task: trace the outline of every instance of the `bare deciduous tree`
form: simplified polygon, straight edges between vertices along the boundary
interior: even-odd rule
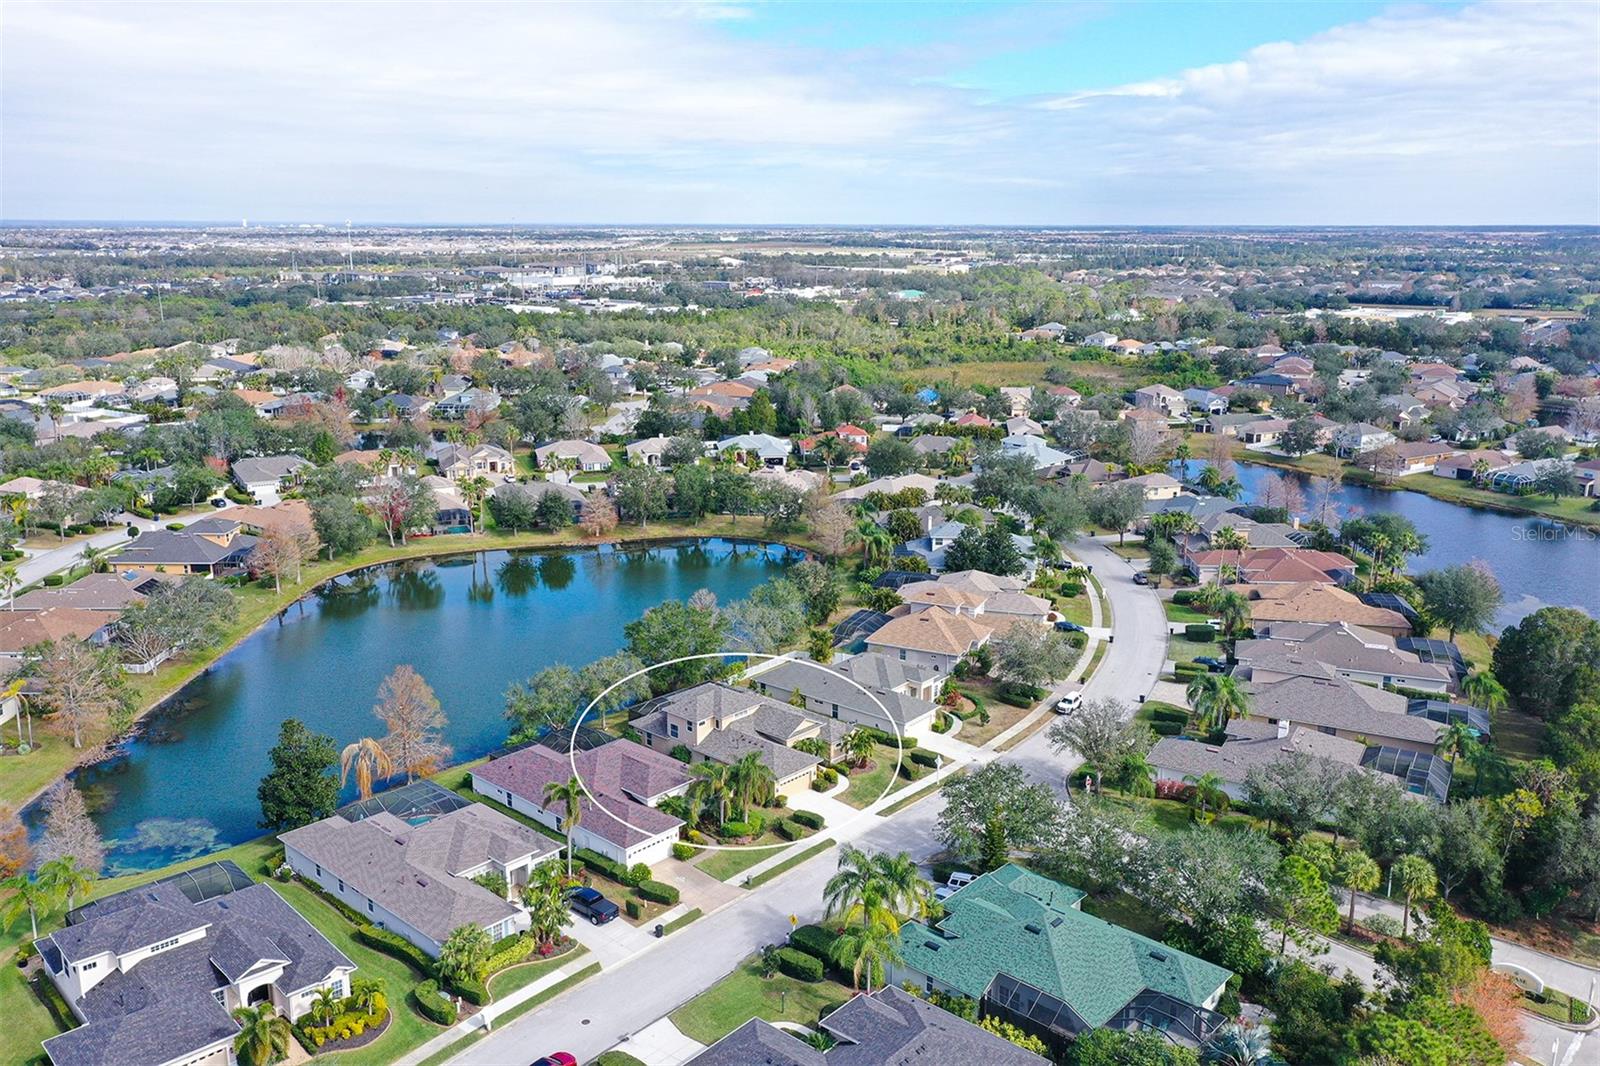
[[[450,747],[443,742],[441,732],[446,723],[446,717],[431,687],[410,665],[400,665],[380,684],[374,712],[390,731],[380,744],[390,756],[397,771],[404,772],[409,783],[416,775],[430,773],[450,752]]]
[[[70,856],[86,869],[98,871],[105,865],[105,846],[98,829],[90,816],[82,794],[68,781],[60,780],[47,792],[44,801],[46,811],[45,830],[35,854],[36,862],[43,864]]]
[[[39,666],[40,699],[72,733],[74,747],[82,748],[84,729],[106,724],[121,706],[118,666],[113,657],[82,642],[69,640],[56,644]]]

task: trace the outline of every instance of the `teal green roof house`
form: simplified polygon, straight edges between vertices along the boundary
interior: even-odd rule
[[[1187,1046],[1199,1046],[1227,1019],[1214,1010],[1232,972],[1077,909],[1085,893],[1011,864],[976,879],[944,901],[946,916],[934,924],[908,923],[901,928],[901,962],[890,971],[893,981],[978,999],[984,1010],[1058,1045],[1092,1028],[1154,1029]]]

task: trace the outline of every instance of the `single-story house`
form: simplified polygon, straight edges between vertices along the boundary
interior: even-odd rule
[[[1012,1023],[1060,1048],[1091,1029],[1106,1028],[1130,1031],[1156,1026],[1167,1039],[1193,1048],[1202,1044],[1228,1020],[1216,1010],[1232,973],[1221,967],[1081,911],[1083,892],[1009,863],[972,881],[944,901],[944,917],[932,922],[907,922],[900,928],[900,961],[890,965],[887,984],[965,995],[980,1003],[980,1012]]]
[[[730,455],[747,464],[754,461],[764,466],[777,467],[784,465],[794,448],[793,443],[785,438],[762,433],[747,433],[720,439],[713,447],[713,452],[719,459]]]
[[[1343,622],[1327,623],[1290,623],[1270,623],[1257,632],[1257,639],[1237,641],[1234,653],[1241,677],[1265,683],[1293,676],[1325,676],[1328,669],[1346,680],[1383,687],[1394,686],[1444,693],[1455,680],[1455,671],[1447,665],[1424,661],[1413,652],[1400,650],[1392,637]]]
[[[481,477],[499,481],[515,476],[516,469],[513,455],[504,448],[485,443],[470,445],[445,444],[434,448],[431,455],[442,477],[455,482]]]
[[[44,970],[82,1025],[42,1042],[53,1066],[178,1066],[231,1066],[239,1025],[231,1011],[266,1003],[292,1022],[303,1018],[324,988],[341,997],[348,995],[355,964],[264,883],[197,902],[191,901],[176,881],[166,880],[101,899],[63,928],[35,941]]]
[[[1453,480],[1473,481],[1481,474],[1486,477],[1494,471],[1510,465],[1512,460],[1499,450],[1479,449],[1460,452],[1455,452],[1436,463],[1432,472],[1437,476]]]
[[[1401,442],[1392,446],[1391,450],[1395,456],[1399,471],[1403,475],[1434,472],[1438,464],[1456,454],[1456,449],[1447,445],[1427,442]]]
[[[16,668],[26,659],[28,650],[42,643],[69,640],[87,641],[96,644],[106,644],[110,639],[112,630],[121,615],[119,610],[85,609],[73,606],[54,605],[35,610],[0,610],[0,666]]]
[[[1531,494],[1547,463],[1557,463],[1561,460],[1540,459],[1516,462],[1489,473],[1487,481],[1488,486],[1496,491],[1519,495]]]
[[[571,506],[575,520],[580,515],[587,497],[581,490],[571,485],[552,481],[536,481],[525,482],[504,482],[494,486],[489,493],[493,497],[500,498],[517,495],[526,496],[535,507],[545,496],[555,494],[566,500]]]
[[[535,866],[559,854],[559,843],[484,805],[472,803],[414,826],[385,810],[353,821],[339,814],[279,835],[289,867],[380,927],[392,931],[435,958],[450,934],[463,925],[479,925],[496,941],[527,929],[528,917],[512,900]],[[507,887],[504,898],[472,880],[490,872],[504,877]]]
[[[941,455],[947,454],[958,445],[959,438],[940,434],[923,434],[912,439],[911,444],[914,451],[920,456]]]
[[[14,612],[39,611],[55,607],[62,607],[90,611],[119,612],[135,603],[144,602],[149,590],[159,583],[157,579],[147,577],[131,579],[116,573],[89,573],[70,584],[58,587],[41,587],[16,597],[9,606]]]
[[[1574,473],[1577,478],[1582,495],[1589,497],[1600,496],[1600,459],[1582,461],[1574,464]]]
[[[258,541],[256,537],[243,533],[241,523],[230,518],[215,516],[196,521],[180,531],[158,530],[143,532],[109,560],[112,567],[119,572],[204,574],[210,576],[244,567]]]
[[[1249,681],[1244,684],[1251,697],[1251,716],[1275,725],[1281,720],[1366,744],[1378,744],[1431,754],[1435,751],[1443,725],[1408,713],[1410,700],[1404,695],[1338,677],[1334,668],[1325,667],[1323,676],[1304,674],[1266,682]]]
[[[1297,582],[1277,585],[1238,585],[1233,588],[1249,601],[1253,627],[1264,628],[1276,623],[1291,622],[1327,623],[1343,622],[1373,630],[1393,638],[1408,637],[1412,632],[1412,624],[1403,614],[1387,608],[1370,605],[1351,593],[1331,583],[1313,582]]]
[[[611,456],[602,446],[589,441],[569,439],[548,443],[535,449],[534,454],[537,466],[544,470],[573,469],[583,472],[598,472],[608,470],[613,466]]]
[[[914,473],[905,475],[880,477],[864,484],[843,489],[835,495],[835,499],[841,502],[848,502],[862,500],[875,493],[890,495],[912,488],[919,489],[926,494],[927,498],[932,499],[939,484],[939,479],[923,474]]]
[[[924,1061],[934,1066],[930,1053],[937,1049],[938,1062],[1000,1066],[1047,1066],[1048,1060],[893,985],[867,995],[856,995],[820,1020],[816,1027],[832,1040],[828,1051],[822,1051],[790,1032],[760,1018],[753,1018],[688,1060],[684,1066],[857,1066]]]
[[[1049,445],[1042,437],[1030,435],[1014,435],[1003,438],[1000,443],[1002,455],[1026,455],[1031,459],[1035,470],[1040,471],[1060,466],[1071,461],[1072,456]]]
[[[1186,549],[1181,556],[1185,569],[1201,583],[1217,581],[1224,567],[1231,567],[1241,582],[1253,585],[1265,585],[1313,582],[1331,582],[1342,586],[1353,580],[1356,572],[1356,563],[1341,554],[1294,547],[1271,547],[1241,550],[1208,548],[1193,550]]]
[[[232,469],[233,479],[243,491],[255,498],[258,503],[269,505],[277,502],[280,489],[299,480],[307,470],[313,469],[315,464],[297,455],[289,455],[240,459],[234,462]]]
[[[756,673],[753,679],[756,691],[788,704],[799,691],[805,700],[805,709],[813,714],[908,736],[924,735],[931,729],[938,709],[930,700],[891,689],[875,688],[847,673],[842,679],[839,667],[820,667],[806,660],[782,659]],[[893,661],[868,653],[873,658],[889,662]]]
[[[625,452],[631,462],[637,465],[664,467],[666,464],[664,459],[665,453],[673,438],[660,435],[632,442],[625,447]]]
[[[545,806],[545,785],[566,782],[575,772],[594,799],[581,800],[581,817],[571,836],[576,847],[589,849],[625,865],[653,865],[667,858],[684,822],[656,808],[665,797],[684,795],[693,780],[685,764],[661,752],[622,738],[572,755],[537,743],[483,764],[472,771],[473,789],[557,831],[565,818],[565,809]]]
[[[496,410],[503,400],[495,389],[468,388],[441,399],[434,405],[433,414],[440,419],[449,420],[461,420],[474,413],[482,415]]]

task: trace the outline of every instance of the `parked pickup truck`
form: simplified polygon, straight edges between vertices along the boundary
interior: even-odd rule
[[[568,898],[570,906],[579,916],[588,919],[593,925],[601,925],[616,919],[620,912],[618,906],[598,891],[589,887],[578,887],[571,891]]]

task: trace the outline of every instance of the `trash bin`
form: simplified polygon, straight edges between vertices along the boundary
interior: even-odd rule
[[[654,928],[654,936],[659,939],[664,937],[665,934],[664,925],[657,923]]]

